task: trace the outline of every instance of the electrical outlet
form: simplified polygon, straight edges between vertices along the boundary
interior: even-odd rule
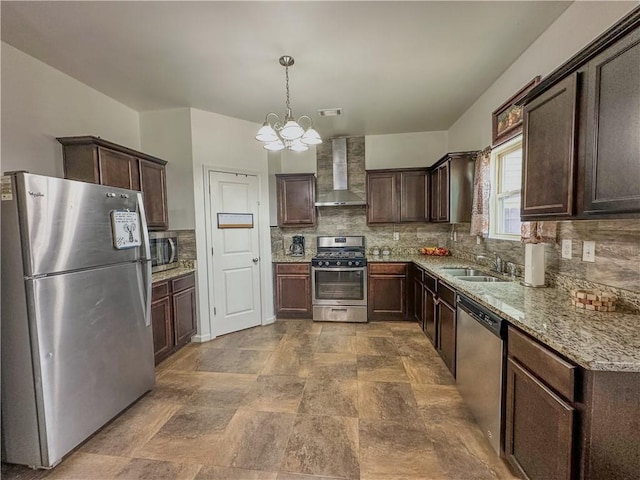
[[[595,262],[595,241],[584,241],[583,244],[583,255],[582,260],[586,262]]]
[[[454,231],[453,236],[453,241],[456,242],[457,242],[457,233],[458,232]]]
[[[572,240],[570,239],[563,239],[562,242],[562,258],[565,259],[571,259],[572,257]]]
[[[481,244],[481,240],[482,236],[481,238],[478,234],[478,236],[476,236],[476,244],[479,245]]]
[[[393,240],[399,240],[399,232],[393,232]]]

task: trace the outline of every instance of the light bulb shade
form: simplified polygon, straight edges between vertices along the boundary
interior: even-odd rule
[[[284,143],[280,140],[279,140],[271,142],[267,143],[266,142],[263,148],[270,151],[279,151],[284,149],[285,147]]]
[[[291,150],[297,152],[307,151],[309,147],[303,143],[302,142],[302,141],[298,139],[290,143],[292,144],[287,147]]]
[[[260,129],[257,134],[255,138],[260,141],[265,142],[274,142],[278,140],[277,134],[274,130],[269,124],[265,122],[265,123]]]
[[[293,120],[288,120],[280,132],[279,132],[281,137],[287,140],[293,140],[297,139],[303,135],[304,130],[298,123]]]
[[[301,140],[304,144],[311,145],[316,145],[322,143],[322,139],[316,130],[310,127],[306,131],[301,138]]]

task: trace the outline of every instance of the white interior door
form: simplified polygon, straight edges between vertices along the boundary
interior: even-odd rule
[[[258,220],[258,177],[251,175],[226,173],[209,171],[212,252],[213,260],[213,282],[209,283],[212,289],[215,311],[212,332],[216,336],[248,328],[261,324],[260,272]],[[227,214],[253,214],[253,228],[219,228],[218,213]]]

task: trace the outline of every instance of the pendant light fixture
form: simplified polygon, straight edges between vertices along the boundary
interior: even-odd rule
[[[264,148],[270,151],[278,151],[286,148],[295,151],[304,151],[308,150],[308,145],[314,145],[322,143],[322,139],[314,128],[311,118],[305,115],[298,118],[297,122],[294,120],[290,106],[289,81],[288,68],[294,64],[294,58],[286,55],[279,58],[279,64],[285,67],[286,89],[286,112],[282,121],[276,113],[271,112],[266,115],[264,123],[258,132],[255,138],[264,143]],[[304,118],[308,124],[306,131],[300,124]]]

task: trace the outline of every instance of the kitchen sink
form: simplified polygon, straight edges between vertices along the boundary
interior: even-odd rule
[[[481,276],[460,276],[458,277],[460,280],[474,282],[507,282],[508,280],[503,279],[495,277],[483,275],[479,275]]]
[[[443,268],[442,271],[450,275],[458,277],[463,276],[467,277],[470,276],[485,276],[485,273],[475,269],[469,268]]]

